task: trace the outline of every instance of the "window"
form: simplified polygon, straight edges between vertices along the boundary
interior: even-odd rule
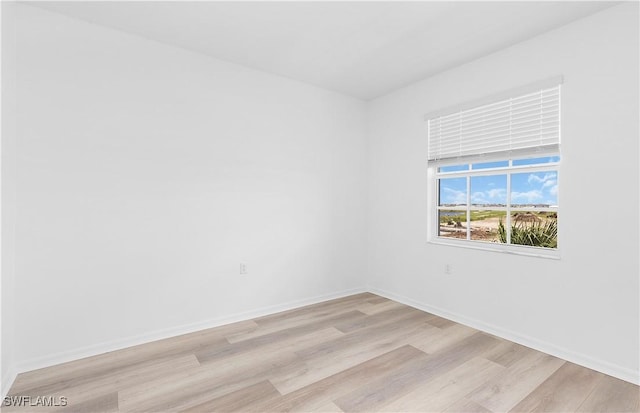
[[[462,110],[428,116],[430,195],[431,203],[430,240],[447,244],[512,252],[557,257],[559,208],[558,195],[560,167],[560,86],[556,82],[555,86],[540,88],[531,92]]]

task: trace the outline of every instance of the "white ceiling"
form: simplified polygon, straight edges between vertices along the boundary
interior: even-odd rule
[[[267,72],[298,80],[363,99],[372,99],[419,80],[514,44],[616,4],[612,2],[502,2],[414,1],[338,2],[328,1],[306,2],[284,2],[148,1],[137,2],[48,1],[30,3],[46,9],[87,21],[138,35]]]

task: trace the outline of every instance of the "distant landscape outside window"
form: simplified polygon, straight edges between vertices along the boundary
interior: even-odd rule
[[[558,194],[558,155],[545,157],[445,166],[438,168],[438,237],[549,248],[557,248]]]

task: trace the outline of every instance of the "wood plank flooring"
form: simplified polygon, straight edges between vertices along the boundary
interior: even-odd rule
[[[287,411],[328,412],[640,412],[640,392],[637,386],[551,356],[369,293],[363,293],[259,318],[133,347],[18,375],[9,393],[14,401],[23,400],[24,406],[4,406],[2,411],[67,412],[283,412]],[[67,406],[41,406],[48,403],[60,404],[63,396]]]

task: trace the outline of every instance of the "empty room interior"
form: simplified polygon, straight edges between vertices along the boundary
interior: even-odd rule
[[[640,2],[579,1],[467,2],[460,1],[262,1],[1,1],[1,409],[6,412],[640,412],[639,150],[640,132]]]

